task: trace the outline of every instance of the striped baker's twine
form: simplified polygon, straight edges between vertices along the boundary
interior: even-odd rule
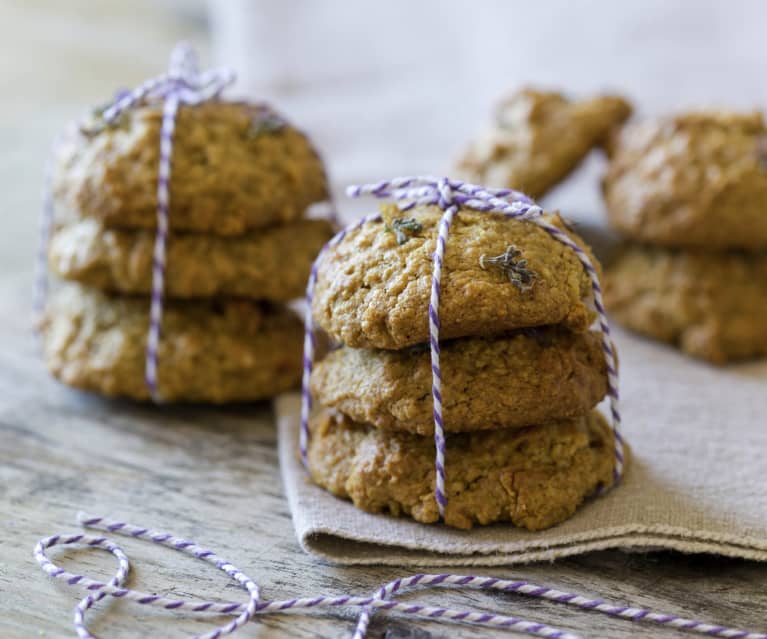
[[[306,290],[305,324],[302,387],[301,425],[299,447],[304,466],[308,466],[308,450],[309,428],[308,422],[312,407],[312,398],[310,390],[310,381],[317,344],[311,309],[320,260],[328,249],[340,243],[348,233],[360,228],[367,223],[380,219],[380,214],[376,213],[364,217],[355,223],[341,230],[323,246],[312,264]]]
[[[162,100],[163,110],[160,134],[160,146],[157,189],[157,228],[154,243],[149,327],[145,360],[145,381],[154,401],[161,401],[158,388],[157,362],[162,320],[166,265],[166,251],[169,223],[171,163],[176,117],[180,105],[194,105],[219,97],[220,93],[236,79],[232,70],[223,68],[204,72],[199,72],[196,52],[188,45],[183,43],[176,46],[172,52],[167,74],[149,80],[120,98],[104,111],[103,116],[106,123],[113,123],[125,112],[138,106]]]
[[[248,622],[255,613],[260,594],[258,586],[248,577],[229,562],[219,557],[212,551],[201,547],[191,541],[121,522],[108,521],[102,518],[79,515],[80,523],[85,527],[99,529],[136,538],[142,538],[181,551],[208,562],[223,571],[246,589],[249,594],[248,604],[205,602],[187,602],[129,589],[123,587],[129,571],[129,560],[123,551],[106,537],[81,534],[67,535],[56,535],[43,539],[35,546],[34,555],[39,565],[50,576],[63,580],[70,585],[79,585],[92,593],[79,602],[75,610],[74,625],[79,639],[93,639],[84,623],[84,612],[107,595],[117,598],[124,598],[146,605],[152,605],[170,610],[184,609],[194,612],[207,612],[223,614],[238,614],[233,621],[195,639],[214,639],[233,632]],[[102,582],[71,573],[57,566],[46,557],[45,550],[56,545],[67,545],[80,544],[109,551],[118,559],[118,571],[110,582]]]
[[[239,569],[212,551],[189,540],[127,523],[81,513],[77,518],[84,527],[153,542],[206,561],[223,571],[242,586],[248,593],[247,603],[175,599],[124,587],[130,568],[129,560],[120,547],[106,537],[86,534],[56,535],[40,540],[34,548],[34,558],[47,574],[68,584],[86,589],[89,594],[76,605],[74,624],[79,639],[94,639],[85,626],[84,613],[107,596],[167,610],[200,613],[236,615],[234,620],[194,639],[215,639],[234,632],[260,614],[272,614],[302,609],[342,607],[356,607],[362,610],[353,639],[364,639],[372,611],[377,610],[392,610],[408,616],[438,621],[445,620],[509,630],[551,639],[579,639],[579,635],[543,624],[505,615],[404,603],[392,598],[401,591],[415,587],[432,587],[471,588],[523,594],[638,622],[647,622],[715,637],[734,639],[767,639],[767,634],[725,627],[640,608],[619,605],[531,583],[525,580],[512,580],[472,575],[440,574],[417,574],[395,580],[379,588],[373,596],[362,597],[350,595],[305,597],[282,600],[261,600],[259,586]],[[46,549],[64,545],[81,545],[110,552],[118,559],[118,568],[114,577],[106,583],[67,571],[47,558]]]
[[[49,246],[54,218],[54,211],[52,186],[54,167],[54,152],[61,140],[57,136],[53,143],[52,148],[45,166],[42,206],[39,222],[37,251],[35,258],[35,263],[33,301],[33,313],[35,330],[39,329],[43,316],[48,290],[48,278],[47,274],[48,262],[47,250]]]
[[[608,393],[615,450],[614,481],[619,482],[624,466],[623,440],[620,431],[619,395],[617,366],[597,272],[587,253],[563,231],[545,219],[543,210],[530,198],[524,194],[510,189],[492,189],[446,178],[422,177],[402,177],[376,183],[349,187],[346,194],[352,197],[370,196],[398,201],[401,211],[407,211],[416,206],[436,205],[444,211],[439,224],[435,250],[433,254],[433,271],[428,315],[430,338],[436,476],[435,497],[440,515],[444,519],[447,502],[445,486],[445,438],[441,389],[442,379],[439,334],[440,329],[439,308],[444,257],[451,224],[461,207],[482,212],[502,214],[508,218],[528,221],[537,225],[574,252],[590,278],[608,376]],[[374,220],[380,219],[380,213],[366,217],[341,231],[323,248],[312,266],[306,294],[305,340],[300,441],[300,451],[306,467],[309,435],[308,422],[312,404],[310,385],[313,358],[316,346],[311,308],[318,267],[326,249],[341,242],[347,234]]]
[[[169,226],[171,160],[173,152],[173,137],[178,108],[182,105],[194,105],[218,98],[223,90],[235,81],[234,71],[224,68],[199,72],[196,53],[187,43],[180,43],[172,51],[167,73],[148,80],[132,90],[120,92],[113,102],[100,114],[106,124],[113,124],[126,112],[146,104],[163,103],[163,109],[160,138],[157,191],[157,226],[153,254],[150,317],[145,358],[145,380],[152,399],[159,402],[157,367],[163,308],[166,262],[166,249]],[[35,312],[40,317],[44,307],[47,288],[46,255],[54,216],[49,165],[47,173],[36,268],[35,293]]]

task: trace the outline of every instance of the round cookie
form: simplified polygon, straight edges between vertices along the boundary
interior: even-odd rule
[[[740,114],[714,111],[694,113],[627,125],[613,143],[609,166],[603,181],[603,192],[610,220],[615,227],[634,239],[671,247],[767,249],[767,130],[761,113]]]
[[[295,386],[301,377],[302,325],[299,319],[288,310],[245,301],[176,302],[165,302],[158,359],[159,395],[165,401],[223,402],[256,400],[266,398]],[[50,300],[41,327],[44,360],[52,373],[66,384],[105,395],[147,400],[150,396],[144,380],[145,353],[149,318],[149,299],[112,297],[97,291],[69,284],[56,291]]]
[[[603,398],[607,390],[606,366],[599,335],[594,332],[575,334],[560,328],[529,329],[499,338],[465,338],[445,342],[441,348],[442,390],[445,430],[449,432],[467,432],[485,429],[518,428],[549,421],[585,415]],[[313,395],[321,404],[338,410],[356,421],[382,428],[433,435],[432,371],[429,350],[421,347],[397,351],[371,350],[342,347],[330,353],[315,366],[311,379]]]
[[[332,234],[331,224],[324,220],[300,220],[285,225],[270,227],[246,235],[229,237],[191,233],[173,233],[168,238],[166,262],[165,295],[172,298],[210,297],[224,295],[283,302],[297,298],[303,294],[313,259]],[[151,289],[152,270],[155,233],[150,230],[132,230],[108,228],[96,219],[84,219],[59,227],[53,234],[49,249],[49,265],[58,276],[107,291],[134,294],[148,294]]]
[[[457,173],[469,182],[502,188],[519,189],[534,198],[539,198],[570,174],[594,147],[602,143],[611,129],[625,120],[631,114],[631,106],[622,98],[615,96],[601,96],[585,100],[571,101],[560,93],[540,91],[528,88],[520,91],[501,102],[496,111],[494,125],[480,140],[470,146],[457,164]]]
[[[627,327],[654,338],[677,345],[686,353],[719,364],[731,361],[767,355],[767,253],[712,252],[689,250],[674,250],[638,245],[626,248],[606,272],[605,302],[612,315]]]
[[[465,209],[456,214],[447,244],[441,285],[440,316],[442,339],[474,335],[498,334],[515,328],[561,323],[573,330],[586,331],[594,317],[588,302],[591,292],[590,279],[574,252],[533,223]],[[348,233],[342,241],[327,251],[320,262],[312,309],[315,320],[334,339],[352,347],[397,349],[429,341],[428,310],[437,227],[442,211],[436,207],[418,207],[403,214],[395,205],[383,205],[383,220],[369,223]],[[549,216],[548,221],[562,229],[566,228],[559,216]],[[589,250],[575,234],[568,231],[571,237],[590,254]]]
[[[581,503],[598,489],[612,485],[615,459],[612,434],[603,417],[596,411],[587,416],[519,430],[508,429],[453,435],[447,438],[446,475],[447,506],[444,523],[453,527],[467,529],[474,525],[508,521],[517,526],[533,530],[548,528],[569,518]],[[439,518],[435,496],[434,444],[433,439],[407,433],[395,433],[356,423],[344,416],[327,412],[313,419],[308,454],[310,472],[316,483],[335,495],[352,501],[356,507],[369,512],[408,516],[422,523],[435,523]]]
[[[249,230],[298,219],[310,204],[326,199],[328,190],[322,162],[307,138],[264,106],[235,102],[213,101],[194,106],[180,106],[176,122],[170,180],[171,230],[204,232],[225,235],[241,234]],[[105,125],[96,111],[93,122],[65,137],[56,153],[52,188],[58,219],[75,216],[94,217],[111,226],[134,228],[155,228],[162,105],[142,107],[125,113],[114,125]]]

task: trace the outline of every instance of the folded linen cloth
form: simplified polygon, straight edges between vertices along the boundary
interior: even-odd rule
[[[407,519],[366,513],[312,484],[297,455],[301,396],[294,392],[275,399],[281,471],[298,541],[305,551],[337,564],[446,565],[499,565],[553,559],[604,548],[661,548],[689,552],[704,552],[764,561],[767,557],[767,361],[718,369],[687,357],[674,350],[616,329],[615,336],[621,363],[623,431],[631,449],[631,461],[621,484],[608,494],[585,503],[571,519],[551,529],[534,533],[503,524],[463,531],[439,525],[422,525]]]

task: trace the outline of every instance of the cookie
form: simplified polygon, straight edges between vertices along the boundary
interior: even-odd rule
[[[502,333],[516,328],[561,323],[573,330],[585,331],[594,319],[588,301],[591,294],[591,281],[574,252],[532,222],[507,219],[500,215],[461,210],[455,218],[447,244],[441,285],[440,318],[442,339]],[[351,347],[397,349],[429,341],[428,310],[437,227],[442,211],[436,207],[419,207],[403,213],[392,204],[382,206],[384,220],[368,223],[350,233],[338,244],[327,251],[320,263],[312,309],[315,320],[331,337]],[[561,229],[567,228],[557,215],[546,218]],[[580,239],[570,231],[570,236],[588,251]]]
[[[493,127],[484,137],[469,147],[458,163],[457,173],[471,182],[502,188],[513,188],[524,192],[534,198],[541,197],[571,173],[591,150],[604,141],[610,130],[628,118],[631,112],[630,104],[618,96],[603,96],[580,101],[572,101],[558,93],[524,89],[507,98],[498,106]]]
[[[606,367],[599,334],[592,332],[575,334],[558,327],[526,330],[498,338],[466,338],[444,342],[441,347],[442,393],[445,429],[450,432],[462,432],[486,429],[515,428],[561,419],[586,415],[603,398],[607,390]],[[311,379],[313,395],[319,403],[336,409],[356,421],[382,428],[428,435],[433,434],[432,374],[429,350],[419,347],[397,351],[371,350],[342,347],[330,353],[315,366]]]
[[[761,113],[743,114],[713,111],[687,114],[627,125],[611,146],[611,158],[603,183],[604,196],[611,224],[633,239],[671,247],[690,248],[767,250],[767,129]]]
[[[451,435],[447,440],[446,467],[446,490],[448,498],[445,523],[453,527],[467,529],[476,524],[507,522],[531,530],[548,528],[569,518],[584,500],[600,488],[611,486],[615,464],[612,433],[600,413],[593,412],[587,416],[519,430],[510,429]],[[356,423],[341,415],[327,412],[313,419],[308,454],[310,472],[316,483],[336,496],[351,500],[357,508],[370,512],[409,516],[421,523],[435,523],[439,517],[435,497],[434,441],[430,438],[406,433],[395,433]]]
[[[609,312],[625,326],[656,339],[679,346],[685,353],[719,364],[731,361],[767,355],[767,252],[755,254],[740,252],[714,252],[690,250],[672,250],[648,246],[634,245],[627,248],[607,270],[605,299]]]
[[[192,106],[180,106],[174,136],[170,186],[170,225],[172,231],[191,231],[230,235],[298,219],[310,204],[326,199],[328,189],[321,160],[307,138],[262,105],[214,101]],[[114,125],[106,126],[97,115],[92,123],[68,136],[57,149],[52,187],[57,214],[62,220],[77,216],[98,218],[109,226],[147,229],[156,227],[157,188],[162,105],[138,108],[125,113]]]
[[[302,296],[312,262],[322,246],[332,235],[331,225],[325,220],[301,220],[289,224],[271,227],[240,236],[226,237],[193,233],[174,233],[169,236],[167,245],[165,295],[172,298],[235,296],[276,301],[287,301]],[[109,229],[96,219],[84,219],[60,227],[54,232],[49,249],[49,265],[58,276],[107,291],[134,294],[148,294],[151,289],[152,268],[155,233],[150,230]]]
[[[302,323],[289,310],[246,301],[201,301],[165,302],[158,361],[159,393],[164,401],[223,402],[256,400],[269,397],[297,385],[301,375]],[[145,298],[112,297],[92,289],[69,284],[58,291],[50,299],[41,327],[44,360],[54,376],[71,386],[107,395],[145,400],[150,397],[144,379],[145,353],[149,318],[149,300]]]

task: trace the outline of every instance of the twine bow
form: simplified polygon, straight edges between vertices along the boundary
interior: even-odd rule
[[[428,309],[430,354],[431,358],[436,481],[435,498],[440,516],[444,520],[447,501],[445,486],[445,438],[442,399],[442,374],[440,365],[439,312],[444,256],[451,226],[461,208],[487,213],[501,214],[508,218],[528,221],[537,225],[574,252],[590,278],[608,376],[608,393],[615,450],[614,478],[617,483],[622,476],[624,464],[623,440],[620,431],[618,379],[615,354],[610,338],[610,330],[602,298],[602,292],[597,272],[588,255],[568,234],[547,220],[541,207],[523,193],[509,189],[492,189],[446,178],[422,177],[404,177],[376,183],[349,187],[346,194],[351,197],[372,196],[377,198],[395,200],[403,212],[418,206],[436,205],[444,211],[439,223],[435,250],[433,254],[433,266],[430,301]],[[304,464],[308,467],[309,416],[311,411],[310,379],[316,345],[311,307],[317,276],[318,265],[327,249],[338,244],[351,232],[372,221],[381,219],[381,214],[372,214],[342,230],[325,245],[312,266],[306,294],[307,306],[305,321],[304,364],[302,391],[302,407],[300,441],[300,449]]]
[[[157,371],[158,349],[161,332],[166,266],[166,250],[169,222],[171,163],[176,116],[180,105],[195,105],[218,98],[223,90],[234,82],[236,74],[228,68],[220,68],[199,72],[197,54],[187,43],[179,43],[172,51],[167,72],[144,82],[133,90],[119,92],[114,101],[102,110],[100,117],[107,124],[113,124],[126,112],[148,104],[163,104],[157,186],[157,226],[153,254],[150,316],[145,361],[145,381],[153,400],[159,402]],[[53,204],[50,186],[51,169],[49,164],[46,179],[47,184],[41,221],[41,238],[37,260],[36,311],[42,311],[47,290],[46,255],[53,219]]]
[[[108,123],[113,123],[125,112],[137,106],[153,103],[175,101],[177,106],[181,104],[194,105],[219,97],[222,91],[236,80],[234,72],[226,67],[200,72],[196,52],[186,43],[178,43],[171,53],[167,72],[144,82],[133,90],[120,92],[113,103],[102,110],[102,117]]]

